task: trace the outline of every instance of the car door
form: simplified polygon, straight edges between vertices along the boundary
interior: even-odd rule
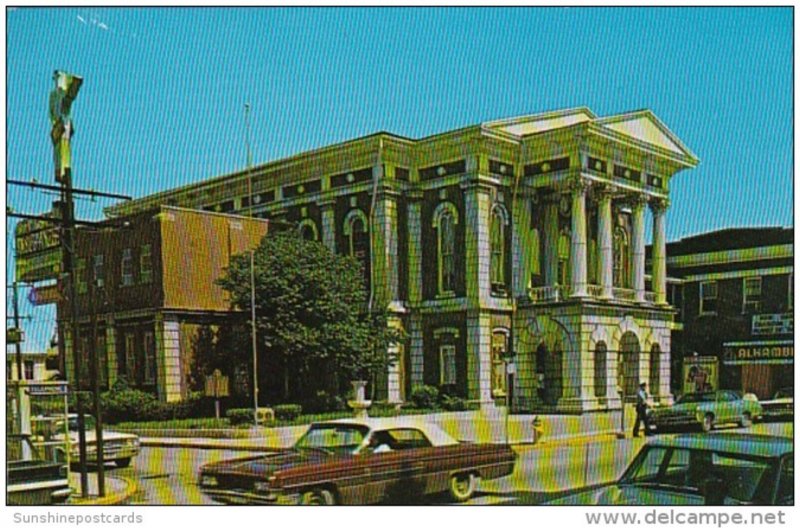
[[[432,445],[421,431],[411,428],[395,428],[373,431],[363,456],[367,458],[365,465],[367,477],[363,494],[377,502],[386,501],[405,504],[419,502],[419,497],[424,494],[425,483],[423,475],[425,465],[420,453]]]
[[[738,417],[740,414],[740,405],[741,401],[737,398],[735,394],[729,391],[719,391],[717,394],[717,423],[728,423],[737,421]]]

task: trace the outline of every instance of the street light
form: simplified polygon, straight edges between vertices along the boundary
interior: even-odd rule
[[[249,254],[250,258],[250,290],[251,296],[250,300],[251,310],[251,333],[252,345],[253,379],[254,417],[254,425],[259,426],[258,407],[258,380],[257,357],[256,311],[255,306],[255,292],[254,251],[251,247]],[[252,157],[250,145],[250,123],[249,118],[250,108],[250,104],[248,101],[245,105],[246,150],[247,154],[248,188],[248,217],[252,218],[253,201],[252,184]]]

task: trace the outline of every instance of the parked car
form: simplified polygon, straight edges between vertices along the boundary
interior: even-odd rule
[[[63,503],[71,496],[71,489],[68,480],[68,469],[64,463],[47,460],[40,451],[32,442],[28,435],[14,434],[8,434],[6,438],[7,456],[7,492],[6,504],[11,505],[46,505]]]
[[[103,456],[104,462],[114,462],[117,467],[126,467],[130,465],[131,461],[140,451],[140,441],[138,435],[108,430],[103,428]],[[87,464],[97,464],[97,452],[94,416],[85,415],[85,426],[87,450]],[[79,445],[78,422],[77,414],[68,414],[68,422],[70,453],[70,461],[74,464],[79,461]],[[56,431],[63,430],[63,421],[56,423]],[[53,439],[63,438],[63,433],[57,433]],[[64,457],[63,453],[59,456]]]
[[[659,431],[675,427],[698,426],[704,431],[711,431],[716,425],[727,424],[738,424],[744,427],[749,427],[754,420],[761,418],[763,411],[760,404],[755,396],[747,393],[744,397],[735,391],[727,390],[717,390],[719,391],[688,393],[678,398],[674,405],[662,407],[654,407],[649,412],[649,423],[650,431]]]
[[[460,443],[436,426],[418,419],[390,418],[367,418],[338,420],[312,424],[306,432],[291,448],[261,455],[218,462],[203,466],[200,471],[199,484],[203,492],[218,502],[238,504],[370,504],[387,501],[407,503],[418,501],[422,495],[448,491],[455,501],[466,501],[475,493],[480,479],[492,479],[508,475],[513,471],[516,455],[507,445]]]
[[[786,387],[777,391],[772,399],[768,400],[762,400],[761,403],[763,410],[764,419],[771,419],[775,420],[782,419],[793,419],[793,387]]]
[[[793,447],[791,438],[761,435],[719,432],[710,434],[685,434],[652,440],[642,448],[617,482],[597,488],[563,497],[547,504],[573,505],[794,505]]]

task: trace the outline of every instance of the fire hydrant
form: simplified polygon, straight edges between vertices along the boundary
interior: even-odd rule
[[[533,444],[538,443],[544,435],[544,423],[538,416],[534,416],[532,423],[533,435]]]

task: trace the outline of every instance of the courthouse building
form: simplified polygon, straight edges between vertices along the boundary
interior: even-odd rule
[[[647,110],[600,118],[586,107],[484,123],[416,140],[382,132],[109,207],[105,212],[112,217],[123,217],[165,205],[293,222],[305,238],[318,240],[334,252],[351,254],[362,260],[374,299],[392,313],[390,324],[403,328],[409,337],[396,351],[400,358],[379,385],[380,398],[402,402],[415,386],[428,385],[488,406],[507,393],[506,361],[514,356],[513,400],[517,408],[575,412],[619,407],[618,387],[631,397],[640,381],[648,381],[655,398],[669,400],[672,309],[666,302],[665,226],[672,176],[699,161],[653,113]],[[654,255],[650,281],[645,281],[645,215],[652,215]]]

